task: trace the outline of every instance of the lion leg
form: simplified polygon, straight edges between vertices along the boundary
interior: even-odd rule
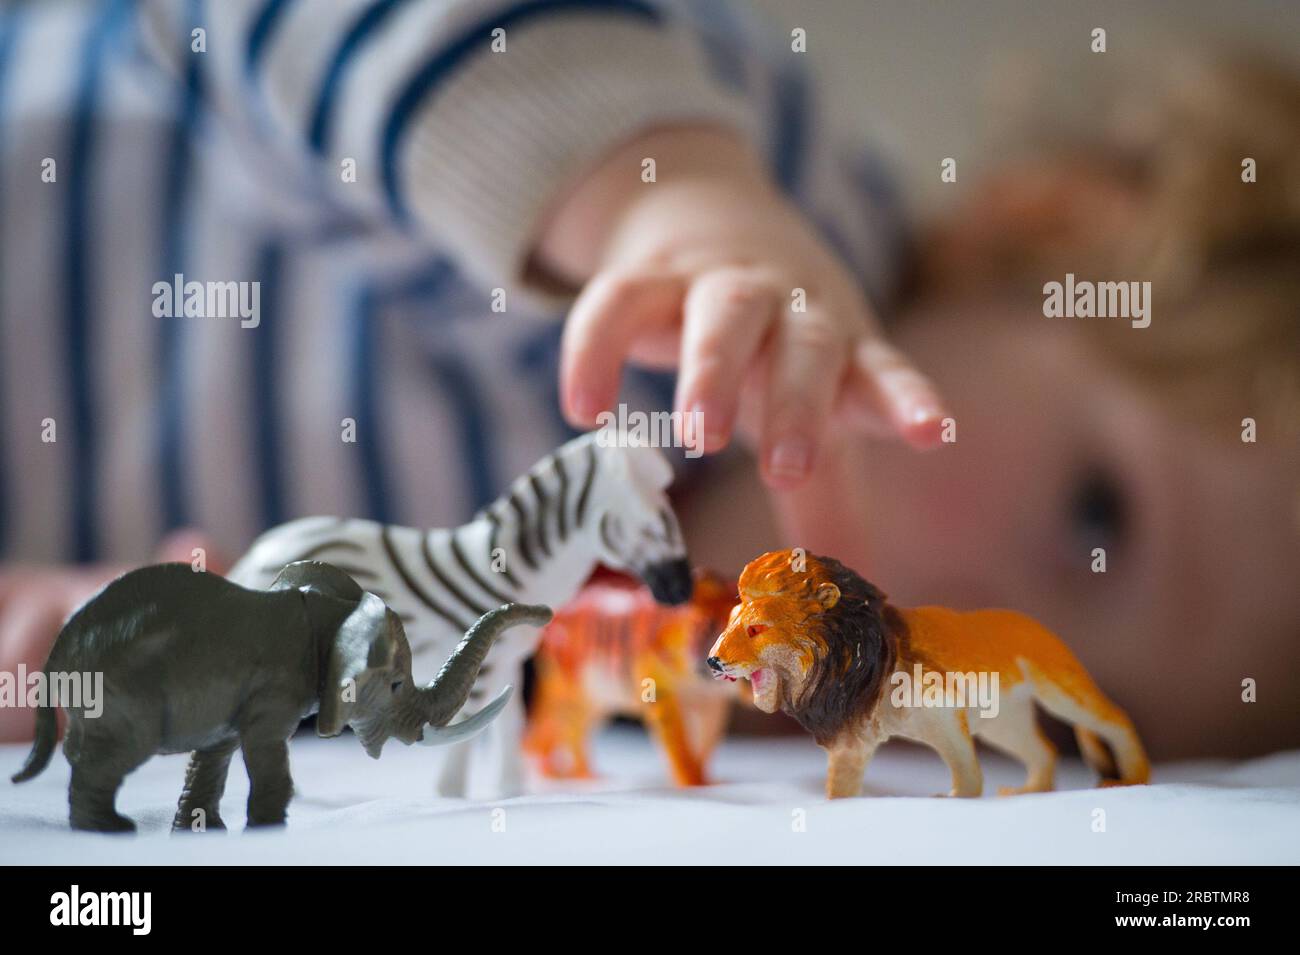
[[[861,795],[865,768],[881,740],[875,737],[864,737],[852,735],[836,740],[824,748],[828,756],[828,770],[826,782],[826,794],[829,799],[857,797]]]
[[[1149,762],[1133,724],[1122,710],[1107,699],[1092,682],[1075,687],[1073,693],[1067,693],[1035,669],[1030,674],[1038,701],[1051,714],[1104,740],[1109,745],[1119,772],[1119,780],[1103,780],[1102,785],[1130,785],[1147,783],[1150,775]],[[1085,758],[1090,757],[1091,739],[1082,747]],[[1102,765],[1103,771],[1111,761],[1108,757]]]
[[[1113,756],[1100,736],[1077,724],[1074,731],[1077,744],[1084,762],[1095,770],[1103,781],[1118,778],[1118,769]]]
[[[1054,787],[1055,749],[1039,728],[1031,698],[1008,693],[1003,696],[997,716],[987,718],[977,715],[970,718],[970,724],[975,735],[995,748],[1022,763],[1027,771],[1026,783],[1021,787],[1000,787],[999,796],[1051,791]]]
[[[930,722],[930,731],[924,740],[935,749],[948,766],[952,775],[952,788],[948,796],[969,798],[981,796],[983,786],[982,773],[968,725],[966,711],[962,709],[933,708],[928,712],[936,717]]]

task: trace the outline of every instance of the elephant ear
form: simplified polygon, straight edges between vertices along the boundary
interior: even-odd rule
[[[364,678],[367,670],[386,670],[392,666],[399,648],[397,635],[389,621],[390,611],[378,596],[363,592],[358,603],[342,622],[331,639],[317,720],[317,732],[320,737],[338,736],[353,717]]]
[[[363,590],[349,575],[330,564],[318,561],[303,560],[286,565],[277,576],[270,587],[271,591],[297,589],[309,591],[351,603],[357,603],[362,599]]]

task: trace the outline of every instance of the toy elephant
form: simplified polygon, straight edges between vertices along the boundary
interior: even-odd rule
[[[465,702],[493,640],[509,625],[542,625],[551,618],[547,607],[510,604],[488,612],[472,627],[427,688],[413,685],[411,654],[401,621],[377,596],[364,592],[350,576],[327,564],[303,560],[285,567],[268,591],[253,591],[185,564],[162,564],[134,570],[113,581],[74,613],[61,630],[45,666],[46,678],[71,673],[103,673],[103,698],[92,711],[63,701],[69,716],[64,752],[72,768],[69,794],[71,827],[99,831],[131,831],[135,823],[115,811],[115,796],[125,776],[155,754],[193,751],[172,829],[224,828],[218,809],[233,751],[241,748],[251,782],[246,814],[250,827],[283,823],[292,791],[286,744],[304,717],[317,712],[317,733],[324,738],[339,735],[345,724],[353,727],[367,753],[377,759],[387,738],[435,745],[463,740],[486,726],[507,702],[509,687],[474,717],[448,726]],[[33,778],[47,766],[56,743],[56,700],[38,709],[36,741],[14,783]]]

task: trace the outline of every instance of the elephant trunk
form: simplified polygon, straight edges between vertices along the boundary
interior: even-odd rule
[[[539,605],[511,604],[504,605],[485,614],[473,625],[442,667],[432,683],[419,691],[424,720],[433,727],[444,727],[456,716],[467,700],[483,663],[496,638],[507,628],[522,624],[542,626],[550,621],[552,614],[550,608]]]

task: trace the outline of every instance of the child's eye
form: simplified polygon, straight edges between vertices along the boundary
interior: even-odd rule
[[[1086,474],[1074,487],[1069,505],[1072,530],[1086,546],[1115,546],[1122,543],[1127,533],[1129,516],[1125,491],[1117,480],[1103,470]]]
[[[752,638],[757,636],[768,629],[767,625],[757,624],[748,626],[747,631],[748,636]]]

